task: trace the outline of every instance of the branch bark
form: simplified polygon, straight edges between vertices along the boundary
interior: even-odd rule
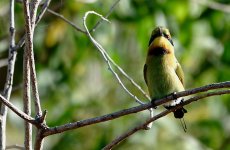
[[[40,12],[36,18],[36,21],[35,28],[37,25],[38,24],[45,13],[49,5],[51,0],[46,0],[44,3]],[[15,51],[22,47],[23,47],[23,46],[25,42],[25,35],[26,37],[25,33],[24,35],[19,41],[15,47]]]
[[[191,103],[192,102],[203,99],[204,98],[212,96],[227,94],[230,94],[230,90],[224,90],[222,91],[216,91],[203,94],[198,96],[193,96],[195,97],[190,98],[182,103],[171,109],[167,110],[164,111],[158,114],[152,118],[148,119],[143,123],[129,130],[122,134],[112,141],[102,149],[105,150],[109,150],[116,146],[117,145],[121,142],[128,138],[128,137],[132,135],[138,131],[144,129],[145,129],[146,125],[150,124],[149,123],[161,118],[165,116],[171,112],[175,111],[175,110]]]
[[[26,36],[26,43],[24,52],[23,65],[23,96],[24,108],[24,112],[28,115],[32,114],[31,113],[31,109],[30,86],[30,52],[33,48],[33,33],[31,25],[31,23],[30,8],[29,10],[30,5],[28,0],[24,0],[23,2],[24,10],[25,26]],[[25,133],[24,142],[24,146],[26,150],[32,150],[32,126],[29,122],[25,121]]]
[[[10,21],[9,19],[10,25],[9,31],[10,33],[9,48],[8,57],[8,61],[7,74],[6,81],[3,93],[4,98],[9,101],[12,89],[13,81],[14,70],[16,58],[17,53],[15,50],[15,31],[14,8],[15,2],[14,0],[10,0]],[[5,149],[6,145],[6,130],[5,132],[6,126],[7,108],[6,106],[2,104],[1,106],[0,119],[0,149]]]
[[[160,99],[156,100],[154,104],[148,103],[144,104],[134,107],[122,110],[109,114],[93,118],[83,120],[58,126],[54,127],[48,128],[45,130],[43,135],[46,136],[64,132],[70,130],[75,129],[93,124],[94,124],[111,120],[127,115],[135,113],[161,105],[164,103],[168,103],[167,102],[176,98],[183,97],[194,94],[207,91],[209,90],[226,88],[230,88],[230,83],[229,81],[227,82],[223,82],[211,84],[197,88],[192,89],[181,92],[175,93],[172,96],[172,94]],[[186,100],[183,104],[184,105],[177,105],[180,106],[186,105],[188,104],[195,100],[190,101],[187,102]],[[212,96],[213,96],[211,91],[210,93],[205,93],[208,95],[205,97]],[[195,97],[200,99],[205,98],[201,96],[199,97]],[[225,91],[227,95],[230,91],[228,89],[227,92]],[[217,91],[221,93],[223,91]],[[151,119],[155,118],[153,117],[154,118],[149,118]],[[148,122],[149,123],[153,121]]]
[[[4,97],[5,96],[0,95],[0,101],[5,105],[16,114],[21,118],[26,121],[34,125],[38,125],[36,123],[36,120],[22,111],[20,110],[9,101]]]

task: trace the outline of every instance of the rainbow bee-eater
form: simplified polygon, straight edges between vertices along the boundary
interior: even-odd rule
[[[184,74],[180,64],[178,62],[175,56],[174,51],[174,46],[170,33],[168,29],[164,27],[156,27],[152,32],[149,42],[147,55],[146,62],[144,66],[144,78],[146,83],[148,87],[149,93],[153,104],[156,99],[162,98],[170,94],[172,94],[176,92],[184,91]],[[178,98],[176,99],[171,101],[164,104],[165,109],[170,109],[178,104],[183,102],[183,98]],[[173,112],[175,117],[181,119],[187,111],[182,107],[177,109]]]

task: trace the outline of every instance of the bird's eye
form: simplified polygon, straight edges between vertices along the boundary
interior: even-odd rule
[[[169,34],[164,33],[164,37],[168,39],[171,44],[174,45],[172,40]]]
[[[166,38],[169,39],[170,39],[170,36],[166,34]]]

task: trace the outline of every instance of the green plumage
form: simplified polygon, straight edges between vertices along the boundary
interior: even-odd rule
[[[184,76],[183,71],[174,54],[174,49],[170,34],[167,28],[159,27],[154,30],[150,39],[148,53],[146,60],[146,63],[144,67],[144,78],[146,83],[148,87],[149,93],[152,100],[161,98],[172,93],[177,92],[184,91]],[[182,101],[182,98],[180,98],[169,102],[165,104],[164,105],[167,109],[174,106]],[[174,112],[175,117],[178,118],[182,118],[185,112],[185,108],[181,108]]]

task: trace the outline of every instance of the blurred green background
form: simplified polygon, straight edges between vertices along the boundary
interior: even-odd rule
[[[225,12],[212,9],[195,1],[185,0],[121,0],[109,18],[111,23],[103,22],[96,30],[93,35],[103,46],[115,61],[147,92],[142,73],[146,55],[149,37],[153,28],[160,25],[168,27],[172,35],[176,51],[176,55],[185,73],[186,88],[193,88],[216,82],[226,81],[230,80],[230,14]],[[42,108],[48,110],[47,122],[48,126],[55,126],[70,122],[98,116],[138,105],[121,87],[109,70],[102,57],[86,35],[79,32],[52,14],[47,12],[35,30],[34,45],[36,65]],[[137,132],[114,149],[141,150],[149,149],[172,150],[180,149],[187,150],[230,150],[230,95],[213,97],[193,103],[185,107],[188,111],[185,118],[188,128],[187,133],[184,133],[179,121],[174,118],[172,114],[155,121],[151,130]],[[148,111],[126,116],[118,119],[81,128],[45,138],[44,150],[74,150],[78,149],[89,150],[98,150],[125,131],[144,121],[148,116]],[[108,12],[111,6],[116,1],[110,0],[79,0],[57,1],[52,0],[49,8],[63,15],[83,29],[83,17],[85,12],[92,10],[104,15]],[[6,74],[6,67],[4,63],[8,55],[9,1],[0,1],[0,91],[3,90]],[[7,145],[18,144],[23,145],[23,121],[9,110],[7,125]],[[14,90],[11,97],[11,102],[22,109],[22,63],[23,49],[19,49],[16,64],[14,79]],[[23,9],[21,3],[16,3],[15,12],[16,30],[16,43],[24,33]],[[128,88],[132,92],[144,101],[148,102],[137,89],[119,73],[122,80]],[[92,15],[87,20],[88,25],[91,29],[100,18]],[[230,5],[229,0],[220,0],[215,2]],[[155,112],[156,114],[165,109],[160,107]]]

